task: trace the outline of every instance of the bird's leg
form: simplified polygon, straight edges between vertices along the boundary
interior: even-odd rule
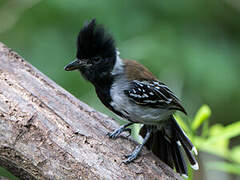
[[[122,161],[126,164],[127,164],[131,162],[136,159],[138,155],[141,151],[144,145],[148,140],[151,134],[152,130],[153,129],[148,129],[146,134],[143,140],[142,144],[139,144],[130,155],[127,155],[124,157],[128,158],[124,161]]]
[[[130,123],[120,126],[120,128],[118,129],[116,129],[112,132],[108,132],[107,134],[109,137],[110,138],[114,139],[118,137],[122,132],[127,131],[129,132],[129,135],[131,135],[131,129],[130,128],[126,128],[129,126],[133,124],[133,122],[130,122]]]

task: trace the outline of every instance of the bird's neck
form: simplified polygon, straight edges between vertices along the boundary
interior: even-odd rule
[[[106,76],[105,76],[98,80],[93,83],[95,87],[96,92],[98,96],[103,103],[104,104],[108,107],[110,102],[112,101],[110,94],[110,91],[114,82],[118,77],[120,75],[123,73],[124,73],[124,65],[122,59],[118,56],[117,55],[115,63],[111,72]]]
[[[115,65],[114,63],[113,69],[111,73],[112,76],[116,76],[120,74],[124,73],[124,65],[123,61],[119,56],[118,54],[116,57]]]
[[[94,83],[95,89],[97,95],[101,101],[105,106],[109,107],[109,104],[112,100],[110,94],[110,90],[112,86],[113,82],[113,79],[106,79],[102,81],[98,81]]]
[[[111,76],[106,77],[108,76],[104,77],[103,77],[99,79],[94,81],[95,82],[92,82],[96,89],[98,88],[102,88],[103,89],[111,87],[111,86],[113,83],[113,77]]]
[[[111,71],[107,74],[106,74],[103,76],[96,76],[96,77],[92,83],[93,83],[96,88],[99,87],[99,88],[110,87],[113,83],[114,79],[118,78],[116,77],[124,73],[124,67],[123,60],[118,56],[117,55],[115,62],[113,66],[112,71]]]

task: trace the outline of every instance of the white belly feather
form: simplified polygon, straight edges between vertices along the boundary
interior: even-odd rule
[[[121,77],[115,81],[110,91],[110,92],[112,99],[111,106],[116,110],[120,112],[131,121],[146,124],[150,124],[152,125],[161,123],[162,121],[167,119],[172,113],[173,112],[165,109],[156,108],[152,108],[147,106],[143,106],[136,104],[129,99],[129,97],[124,94],[124,90],[127,90],[129,87],[129,85],[124,77]]]

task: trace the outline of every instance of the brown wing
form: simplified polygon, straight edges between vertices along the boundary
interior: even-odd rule
[[[132,80],[141,80],[139,81],[146,80],[157,80],[157,78],[145,67],[137,62],[133,60],[123,60],[125,65],[126,65],[126,66],[125,70],[129,80],[131,81]]]

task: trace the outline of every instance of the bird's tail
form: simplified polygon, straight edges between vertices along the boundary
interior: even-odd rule
[[[178,173],[183,176],[188,176],[187,166],[183,156],[182,149],[185,153],[189,161],[191,166],[194,170],[198,170],[198,164],[195,158],[194,154],[197,155],[197,151],[187,136],[181,128],[177,123],[173,116],[172,116],[166,125],[160,130],[154,131],[146,144],[145,144],[148,149],[152,150],[152,152],[164,162],[172,168],[176,167],[175,168]],[[145,124],[141,129],[140,131],[140,135],[144,137],[146,133],[147,127]]]

